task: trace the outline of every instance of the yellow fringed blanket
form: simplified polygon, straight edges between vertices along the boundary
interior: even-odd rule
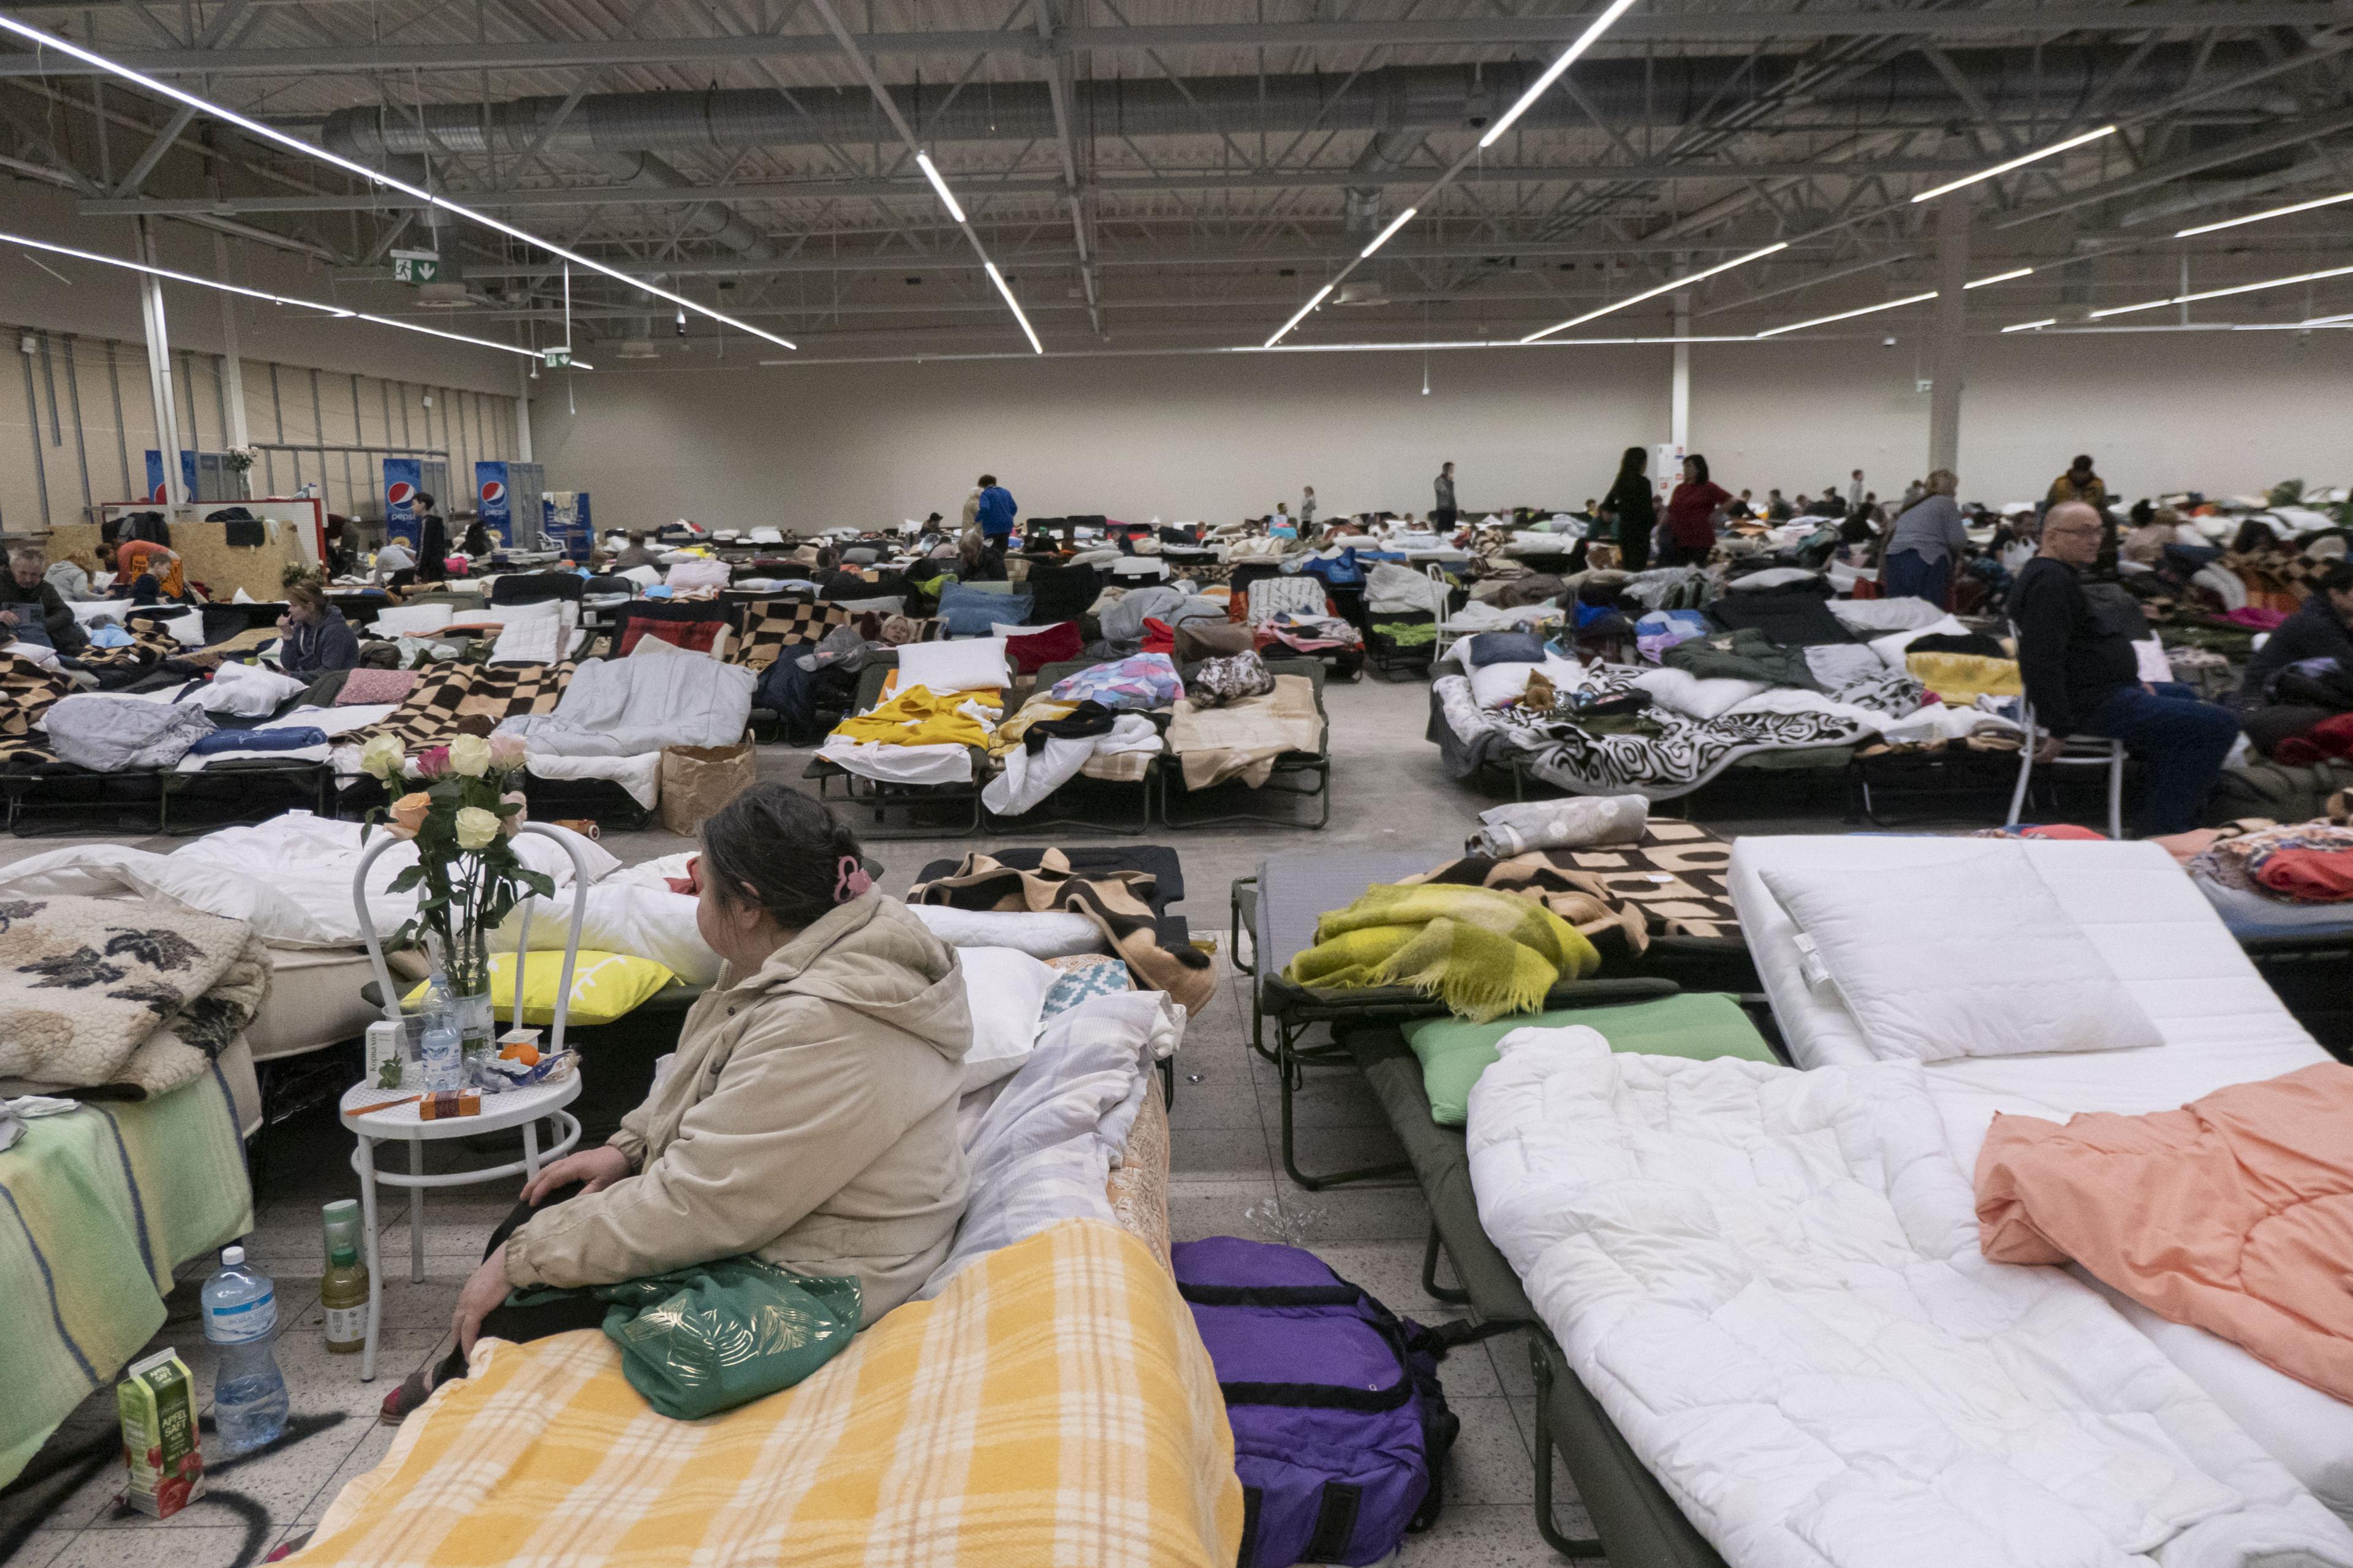
[[[1295,956],[1287,971],[1288,979],[1312,988],[1335,990],[1400,986],[1441,998],[1451,1013],[1476,1022],[1538,1007],[1555,984],[1588,976],[1599,966],[1599,955],[1586,937],[1539,901],[1484,888],[1453,885],[1374,886],[1346,908],[1321,917],[1315,945]]]

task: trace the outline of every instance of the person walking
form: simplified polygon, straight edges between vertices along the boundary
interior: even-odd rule
[[[1651,536],[1656,524],[1656,511],[1647,477],[1647,458],[1643,447],[1631,446],[1624,450],[1620,469],[1599,507],[1605,528],[1612,530],[1620,551],[1621,567],[1630,574],[1649,569]]]
[[[1683,460],[1683,479],[1672,491],[1666,509],[1667,554],[1662,564],[1704,566],[1716,543],[1716,527],[1732,498],[1729,493],[1711,481],[1706,458],[1694,453]]]
[[[1312,486],[1305,486],[1303,489],[1303,502],[1297,515],[1299,531],[1303,537],[1311,536],[1314,523],[1317,509],[1315,491]]]
[[[1864,470],[1859,468],[1852,471],[1847,500],[1848,509],[1851,514],[1862,507],[1865,499],[1864,484],[1865,480]]]
[[[1883,595],[1892,597],[1915,596],[1947,609],[1952,570],[1966,542],[1964,519],[1954,498],[1958,483],[1954,471],[1941,468],[1928,475],[1922,500],[1900,514],[1889,537],[1881,581]]]
[[[1001,567],[1008,546],[1018,509],[1015,500],[992,474],[980,475],[975,514],[990,563]]]
[[[1434,480],[1434,504],[1431,520],[1435,529],[1441,531],[1451,530],[1455,526],[1458,515],[1453,462],[1442,463],[1440,474]]]

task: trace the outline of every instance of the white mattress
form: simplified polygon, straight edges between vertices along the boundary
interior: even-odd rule
[[[2154,844],[1855,836],[1738,837],[1731,857],[1730,890],[1789,1054],[1801,1068],[1873,1060],[1835,990],[1810,986],[1799,972],[1794,926],[1760,879],[1767,868],[1871,871],[1938,865],[1981,854],[2022,854],[2154,1022],[2166,1044],[2151,1049],[1956,1059],[1926,1065],[1955,1157],[1970,1172],[1996,1110],[2062,1119],[2084,1110],[2139,1114],[2172,1109],[2232,1083],[2259,1080],[2330,1059],[2261,978],[2203,894],[2172,858]],[[2240,1348],[2198,1329],[2171,1323],[2114,1295],[2124,1313],[2333,1510],[2353,1521],[2353,1407],[2265,1366]]]

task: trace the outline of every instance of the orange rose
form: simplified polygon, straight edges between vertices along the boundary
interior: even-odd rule
[[[431,803],[429,795],[421,791],[406,795],[393,804],[389,811],[390,829],[396,836],[405,839],[413,839],[421,828],[428,814]]]

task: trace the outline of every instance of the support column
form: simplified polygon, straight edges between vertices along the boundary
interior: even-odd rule
[[[164,303],[159,279],[149,273],[139,275],[151,393],[167,502],[174,508],[189,501],[180,463],[181,441],[177,419]],[[144,218],[137,220],[139,257],[150,267],[159,266],[150,224]]]
[[[224,396],[227,406],[227,442],[232,447],[250,447],[236,308],[237,296],[224,292],[221,297],[224,351]],[[215,234],[216,277],[222,283],[229,282],[228,248],[224,237]]]
[[[532,363],[519,359],[516,363],[518,384],[515,418],[517,447],[516,459],[522,462],[533,461],[531,417]]]
[[[1671,441],[1679,450],[1688,454],[1690,447],[1689,416],[1690,394],[1690,346],[1687,341],[1690,328],[1690,293],[1680,292],[1672,296],[1672,317],[1674,336],[1671,400]]]
[[[1935,207],[1938,271],[1938,296],[1935,302],[1929,369],[1932,377],[1927,468],[1958,470],[1960,415],[1966,378],[1965,290],[1969,270],[1969,210],[1968,195],[1957,191],[1937,199]]]

